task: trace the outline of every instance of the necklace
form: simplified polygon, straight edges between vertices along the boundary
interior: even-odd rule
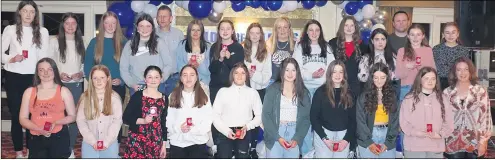
[[[287,41],[284,47],[280,48],[278,45],[278,42],[277,44],[277,48],[280,50],[285,49],[289,43],[289,41]]]

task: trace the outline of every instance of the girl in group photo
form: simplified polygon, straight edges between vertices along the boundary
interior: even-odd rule
[[[279,77],[281,70],[281,65],[282,61],[288,58],[292,57],[293,51],[294,53],[295,43],[294,32],[290,21],[288,17],[283,16],[276,19],[274,25],[272,29],[272,33],[268,39],[266,43],[267,47],[267,51],[271,57],[272,69],[272,74],[269,85],[276,81]]]
[[[281,70],[280,75],[274,83],[267,88],[263,104],[262,115],[262,121],[264,128],[264,139],[267,151],[266,158],[299,158],[300,152],[300,148],[307,134],[310,127],[310,117],[311,102],[309,92],[304,85],[302,80],[301,71],[296,60],[292,58],[288,58],[281,62]]]
[[[348,158],[351,146],[355,146],[356,116],[356,111],[354,105],[354,98],[347,80],[348,76],[345,69],[345,64],[340,60],[336,60],[331,62],[326,73],[326,82],[315,91],[312,101],[310,116],[312,126],[315,131],[314,139],[315,151],[315,158]]]
[[[117,141],[118,136],[122,123],[122,101],[117,93],[113,91],[111,83],[112,79],[109,69],[103,65],[96,65],[91,69],[90,76],[89,87],[82,96],[78,106],[76,119],[78,128],[83,138],[83,141],[81,145],[81,158],[120,158],[119,153],[119,144]]]
[[[167,132],[166,123],[168,100],[164,94],[158,90],[159,85],[163,82],[163,74],[161,70],[158,66],[148,66],[144,71],[145,82],[146,84],[146,89],[139,91],[132,95],[126,108],[123,114],[123,122],[129,126],[128,136],[127,140],[128,140],[124,150],[123,158],[130,159],[150,159],[165,158],[166,156]]]
[[[406,95],[401,105],[399,119],[401,129],[404,133],[403,141],[404,147],[404,158],[444,158],[443,153],[446,147],[445,140],[448,137],[452,135],[454,128],[452,103],[449,103],[448,97],[442,93],[436,70],[431,67],[423,67],[415,77],[411,90]]]
[[[380,62],[377,63],[374,63],[369,71],[369,75],[365,85],[365,89],[358,99],[356,107],[357,134],[357,141],[360,158],[373,158],[377,159],[382,158],[396,158],[396,140],[399,130],[399,111],[398,100],[395,86],[392,83],[391,77],[392,73],[389,69],[387,64]]]

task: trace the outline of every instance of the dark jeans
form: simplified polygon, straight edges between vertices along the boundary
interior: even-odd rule
[[[165,93],[167,97],[171,94],[173,90],[177,85],[177,84],[180,80],[180,78],[179,73],[175,73],[171,75],[170,75],[166,81],[165,82]]]
[[[175,159],[204,159],[208,158],[208,151],[207,153],[208,148],[207,148],[206,144],[202,144],[198,145],[194,145],[183,148],[172,145],[170,145],[170,158]]]
[[[257,90],[258,93],[260,97],[262,103],[263,103],[266,90],[266,87],[265,89]]]
[[[70,90],[73,97],[76,108],[77,108],[80,97],[83,92],[84,84],[83,82],[77,82],[73,83],[64,83],[65,87],[66,87]],[[79,131],[76,122],[74,122],[70,124],[69,123],[70,142],[70,146],[71,150],[73,150],[76,142],[77,137],[79,133]]]
[[[23,142],[24,136],[21,125],[19,121],[20,105],[21,107],[22,97],[24,92],[27,88],[32,86],[33,82],[33,74],[20,74],[12,72],[6,71],[4,76],[6,77],[5,84],[4,86],[6,91],[7,97],[7,105],[12,118],[11,121],[11,133],[12,139],[14,146],[14,151],[23,151]],[[29,144],[30,134],[28,129],[25,133],[26,135],[26,147],[29,148]]]
[[[112,89],[119,94],[120,97],[123,105],[126,93],[126,89],[125,85],[120,85],[118,86],[112,86]],[[118,138],[117,136],[118,143],[120,143],[122,138],[122,126],[119,131]],[[125,109],[123,108],[122,108],[123,110]]]
[[[227,137],[220,133],[217,135],[217,139],[218,143],[217,146],[217,150],[218,158],[223,159],[231,159],[233,155],[233,150],[234,152],[236,160],[237,159],[248,159],[250,158],[249,153],[249,146],[250,140],[252,136],[252,130],[248,131],[247,132],[244,138],[245,139],[240,139],[232,140],[227,138]],[[235,129],[239,129],[242,127],[232,127],[230,128],[234,131]]]
[[[222,87],[217,87],[209,86],[210,88],[209,87],[210,93],[210,100],[212,105],[213,105],[216,95],[220,89]],[[217,145],[218,145],[217,137],[222,134],[214,127],[214,125],[211,126],[211,131],[213,139],[214,144]]]
[[[444,153],[444,156],[448,159],[478,159],[478,157],[477,153],[465,152],[459,152],[455,153]],[[480,157],[481,158],[484,156]]]
[[[59,132],[51,134],[50,137],[32,135],[30,140],[31,144],[29,154],[30,159],[36,158],[34,159],[51,159],[55,158],[60,159],[67,159],[71,155],[70,144],[70,140],[69,131],[67,125],[64,125],[62,129]]]

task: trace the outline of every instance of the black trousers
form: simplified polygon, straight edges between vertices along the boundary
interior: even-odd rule
[[[24,136],[21,125],[19,121],[19,116],[22,99],[23,94],[25,90],[33,85],[33,74],[20,74],[12,72],[6,71],[5,74],[6,79],[5,80],[5,88],[7,96],[7,104],[12,118],[11,121],[11,133],[12,139],[14,146],[14,151],[23,151],[23,144]],[[26,147],[29,148],[29,139],[30,135],[29,130],[26,130]]]
[[[484,158],[484,156],[478,157],[477,153],[465,152],[449,153],[445,153],[444,151],[444,156],[448,159],[473,159]]]
[[[112,89],[119,94],[120,98],[121,98],[122,102],[123,105],[126,93],[126,89],[125,85],[122,86],[118,85],[120,86],[112,86]],[[122,138],[122,126],[119,131],[118,138],[117,136],[118,143],[120,143]],[[122,109],[124,109],[123,107]]]
[[[250,140],[252,136],[252,132],[251,130],[246,132],[244,139],[240,139],[232,140],[227,138],[227,137],[220,133],[217,136],[217,142],[218,140],[217,149],[218,158],[223,159],[231,159],[234,154],[236,159],[248,159],[250,158],[249,153],[249,146]],[[241,127],[231,127],[232,130],[235,131],[235,129],[241,129]]]
[[[30,138],[31,144],[30,148],[29,157],[31,159],[51,159],[55,158],[60,159],[67,159],[71,154],[69,132],[67,125],[64,125],[62,129],[58,132],[53,134],[49,137],[45,137],[44,135],[37,136],[33,134]]]
[[[221,87],[209,86],[210,94],[210,99],[212,106],[213,104],[217,94]],[[211,130],[214,144],[216,145],[218,144],[216,138],[217,140],[218,135],[220,134],[218,130],[214,127],[214,126],[212,123]]]
[[[175,159],[204,159],[208,158],[208,147],[205,145],[207,144],[201,144],[197,145],[194,145],[182,148],[183,147],[179,147],[172,145],[170,145],[170,158]]]

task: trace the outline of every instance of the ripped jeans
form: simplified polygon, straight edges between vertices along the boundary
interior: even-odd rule
[[[238,139],[232,140],[228,138],[224,135],[220,133],[218,134],[216,139],[217,143],[217,150],[218,158],[223,159],[231,159],[234,155],[236,159],[250,159],[249,153],[250,143],[252,135],[251,136],[253,130],[249,130],[244,137],[244,139]],[[235,134],[235,129],[240,129],[243,127],[230,127],[234,132]],[[234,154],[233,156],[233,152],[234,150]]]

